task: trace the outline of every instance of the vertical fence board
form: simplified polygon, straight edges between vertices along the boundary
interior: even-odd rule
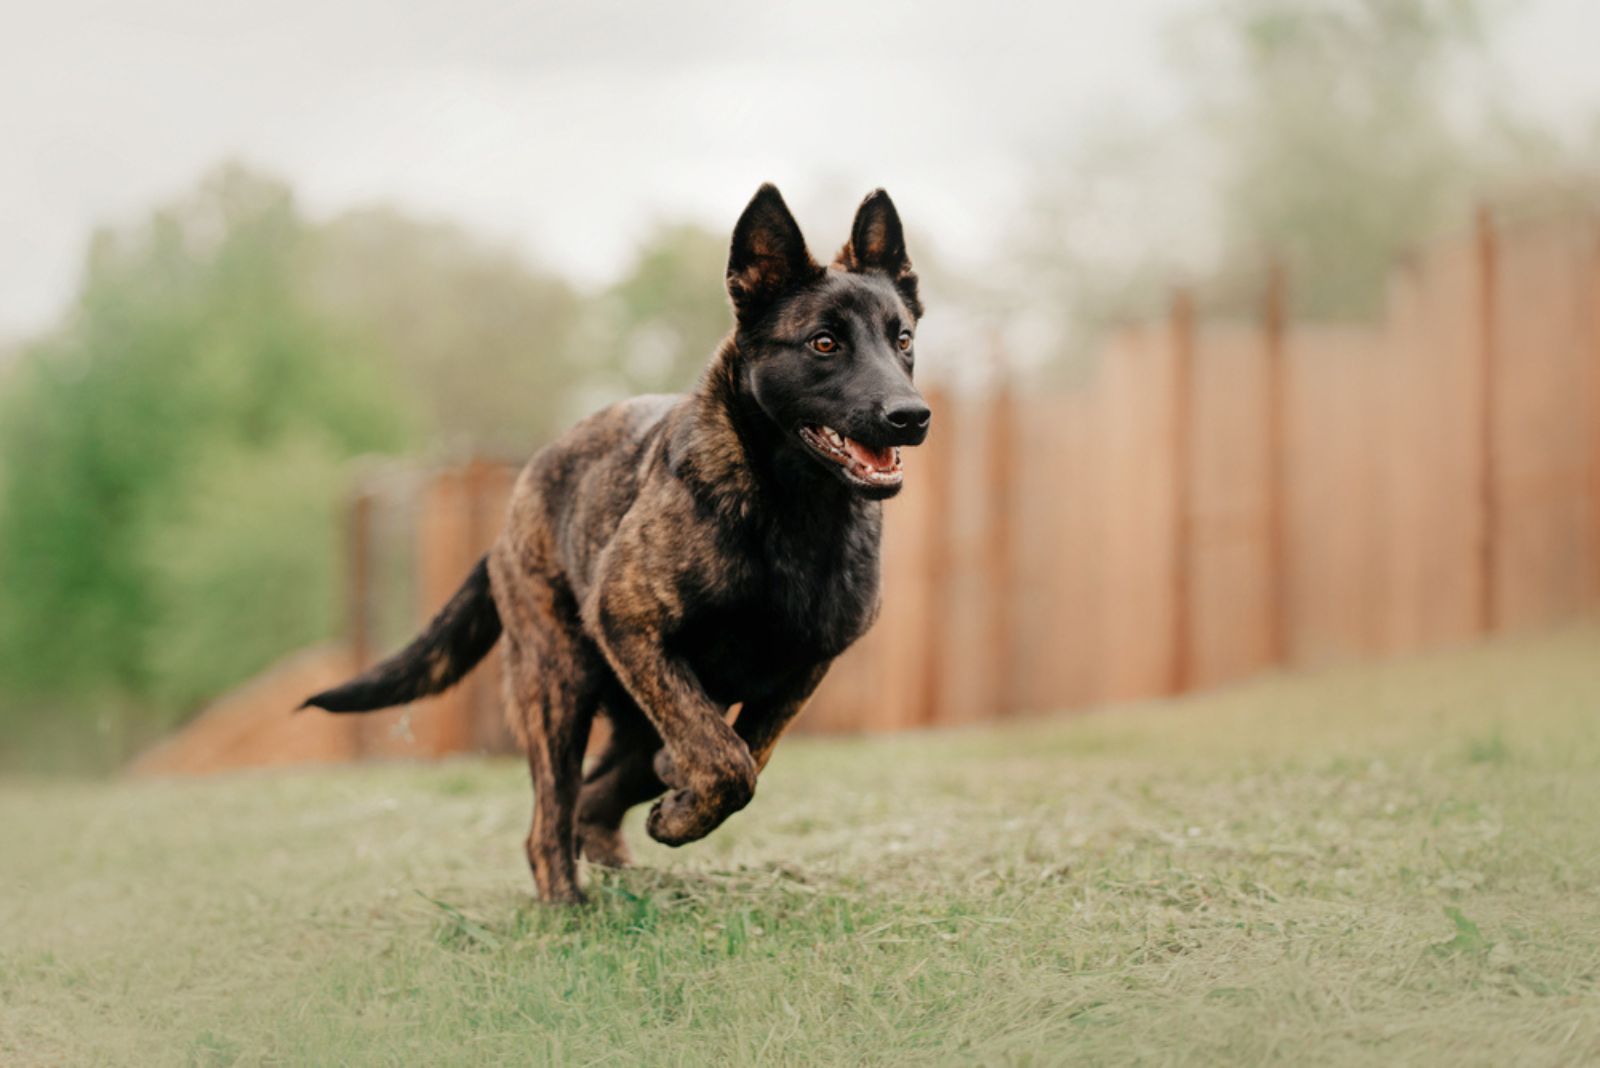
[[[1582,265],[1588,274],[1586,287],[1589,305],[1587,320],[1588,382],[1584,393],[1588,400],[1587,420],[1591,428],[1590,471],[1588,506],[1591,533],[1588,542],[1591,564],[1590,568],[1589,599],[1592,607],[1600,606],[1600,228],[1592,217],[1587,220],[1589,254]]]
[[[1174,506],[1174,458],[1170,443],[1174,395],[1172,347],[1169,331],[1153,328],[1130,328],[1109,339],[1102,362],[1103,387],[1104,483],[1101,556],[1104,562],[1104,690],[1108,700],[1124,700],[1166,693],[1172,680],[1174,588],[1177,579]]]
[[[1484,458],[1494,447],[1479,414],[1495,395],[1480,371],[1487,344],[1480,305],[1491,283],[1492,262],[1470,243],[1459,241],[1432,245],[1418,260],[1415,315],[1407,324],[1413,333],[1402,339],[1419,374],[1412,386],[1422,392],[1414,399],[1419,420],[1412,470],[1421,506],[1416,565],[1418,569],[1417,635],[1420,648],[1434,648],[1470,641],[1483,630],[1484,545],[1493,545],[1481,492]]]
[[[1498,366],[1499,340],[1496,326],[1498,270],[1493,216],[1487,207],[1480,207],[1475,219],[1474,250],[1476,350],[1478,355],[1475,382],[1476,447],[1474,459],[1477,481],[1477,573],[1475,577],[1476,622],[1481,633],[1492,632],[1498,625],[1498,568],[1499,546],[1498,452],[1497,443],[1499,370]]]
[[[1018,463],[1015,478],[1011,571],[1013,629],[1008,662],[1015,708],[1035,712],[1083,707],[1098,700],[1102,692],[1103,607],[1101,601],[1104,551],[1098,397],[1091,389],[1020,398],[1016,406]]]
[[[1422,562],[1426,555],[1422,457],[1426,435],[1427,396],[1423,380],[1424,368],[1416,349],[1417,283],[1413,273],[1408,269],[1391,280],[1384,344],[1386,351],[1384,380],[1381,395],[1389,453],[1384,464],[1382,488],[1385,537],[1382,580],[1379,586],[1383,615],[1382,652],[1399,655],[1422,648],[1420,616]]]
[[[1273,602],[1266,424],[1261,415],[1268,405],[1268,356],[1263,332],[1252,325],[1211,326],[1197,333],[1192,379],[1192,431],[1186,457],[1189,509],[1189,658],[1185,688],[1212,686],[1246,676],[1273,663],[1271,621]]]
[[[467,471],[467,504],[466,563],[469,568],[490,549],[502,530],[516,473],[513,467],[474,459]],[[469,731],[474,749],[493,752],[512,751],[516,746],[503,711],[502,674],[502,653],[498,644],[467,680],[467,713],[470,723]]]
[[[991,680],[986,702],[975,704],[973,711],[979,718],[1003,716],[1017,708],[1017,681],[1011,669],[1010,650],[1015,640],[1013,610],[1015,599],[1013,580],[1014,525],[1018,426],[1017,405],[1002,365],[1002,375],[987,403],[984,478],[989,499],[986,515],[986,543],[982,553],[984,577],[981,591],[986,603],[989,626],[984,653],[984,675]]]
[[[1268,265],[1268,275],[1262,310],[1262,329],[1264,334],[1265,384],[1262,415],[1264,431],[1263,453],[1267,548],[1267,597],[1268,663],[1283,664],[1288,660],[1290,643],[1288,628],[1290,612],[1289,554],[1287,506],[1289,449],[1289,369],[1287,353],[1287,280],[1285,263],[1275,257]]]
[[[933,721],[942,724],[970,723],[990,717],[995,691],[1001,687],[1000,666],[994,658],[993,630],[1002,623],[994,588],[996,573],[992,556],[995,551],[996,506],[1001,488],[990,477],[990,458],[998,437],[990,430],[995,411],[987,396],[954,397],[943,423],[949,467],[948,496],[951,505],[946,514],[947,553],[943,574],[943,609],[937,621],[939,632],[930,651],[938,666],[940,680],[934,695]]]
[[[1497,408],[1497,490],[1501,518],[1497,600],[1503,624],[1518,628],[1545,625],[1571,618],[1583,610],[1596,565],[1592,539],[1590,452],[1593,419],[1591,347],[1588,331],[1592,322],[1592,228],[1564,220],[1526,226],[1500,234],[1495,343],[1502,355]]]
[[[1380,405],[1388,372],[1386,340],[1373,329],[1320,327],[1291,329],[1285,340],[1287,370],[1286,513],[1289,661],[1297,666],[1318,666],[1349,661],[1381,651],[1384,622],[1380,612],[1386,542],[1383,483],[1388,460],[1387,421]]]
[[[1195,357],[1197,334],[1193,293],[1183,288],[1174,294],[1169,323],[1169,355],[1168,465],[1171,473],[1171,606],[1169,620],[1169,661],[1166,693],[1177,694],[1187,691],[1194,682],[1194,621],[1193,590],[1194,574],[1193,457],[1195,442],[1194,409]]]

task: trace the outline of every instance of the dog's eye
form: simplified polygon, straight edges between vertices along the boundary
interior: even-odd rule
[[[825,331],[812,337],[808,343],[813,350],[820,354],[827,355],[837,352],[840,344],[833,335]]]
[[[898,336],[898,343],[899,347],[902,352],[909,352],[912,346],[913,338],[911,331],[907,330],[902,330]]]

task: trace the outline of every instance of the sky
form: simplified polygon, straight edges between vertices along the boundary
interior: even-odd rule
[[[779,182],[818,250],[842,243],[853,207],[869,188],[887,187],[913,234],[956,262],[983,257],[1012,226],[1038,168],[1123,115],[1157,123],[1183,115],[1181,83],[1170,65],[1170,25],[1197,0],[1126,0],[1120,3],[917,2],[675,3],[333,0],[0,0],[0,341],[48,328],[73,292],[87,239],[95,226],[130,222],[189,188],[219,161],[236,159],[287,179],[315,217],[381,201],[427,217],[449,219],[540,264],[596,284],[617,273],[653,222],[686,217],[723,230],[762,180]],[[1508,88],[1524,107],[1556,124],[1576,125],[1600,113],[1600,67],[1587,52],[1600,35],[1600,4],[1590,0],[1524,0],[1498,47]]]

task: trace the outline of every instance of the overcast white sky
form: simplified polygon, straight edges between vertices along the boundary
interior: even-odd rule
[[[224,158],[238,158],[287,177],[318,216],[377,200],[457,221],[534,259],[595,281],[614,273],[651,219],[687,215],[724,228],[761,180],[778,180],[821,248],[841,242],[855,199],[875,184],[889,187],[913,227],[948,255],[977,250],[1004,228],[1037,160],[1058,154],[1111,115],[1174,116],[1182,107],[1161,28],[1195,0],[1126,0],[1120,3],[870,3],[841,0],[778,3],[439,0],[0,0],[0,339],[46,327],[72,292],[86,237],[96,224],[134,219]],[[1590,53],[1600,37],[1600,1],[1528,0],[1500,50],[1509,82],[1525,107],[1568,124],[1600,112],[1600,66]]]

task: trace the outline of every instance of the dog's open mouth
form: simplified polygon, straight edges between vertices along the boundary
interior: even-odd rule
[[[900,449],[896,447],[874,448],[845,436],[826,426],[801,426],[799,433],[803,441],[817,454],[840,466],[846,476],[860,485],[870,487],[897,487],[904,481]]]

